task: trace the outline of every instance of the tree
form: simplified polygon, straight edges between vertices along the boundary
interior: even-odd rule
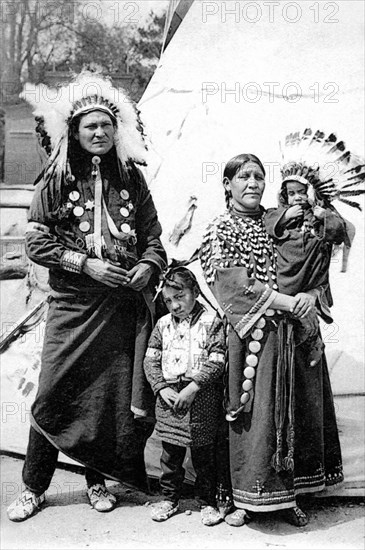
[[[84,65],[88,65],[90,61],[102,67],[111,74],[128,72],[128,64],[127,62],[130,39],[125,29],[114,26],[110,28],[99,21],[94,21],[80,20],[76,30],[76,41],[73,53],[72,67],[75,72],[80,71]]]
[[[133,76],[131,94],[133,99],[138,101],[155,70],[161,53],[165,15],[159,16],[151,12],[145,26],[133,27],[125,24],[109,26],[100,19],[84,16],[85,0],[59,0],[55,2],[48,0],[0,0],[0,13],[4,46],[2,50],[2,88],[4,100],[16,100],[25,80],[35,83],[47,83],[46,74],[50,69],[67,70],[78,72],[91,62],[100,66],[109,74],[123,73]]]
[[[70,2],[66,0],[57,0],[57,2],[50,2],[46,0],[19,0],[15,1],[4,1],[0,3],[3,45],[2,52],[2,89],[5,101],[13,96],[17,97],[22,87],[22,78],[37,83],[44,79],[44,72],[55,59],[63,57],[70,48],[73,36],[72,24],[77,14],[77,2]]]
[[[129,58],[129,67],[135,77],[135,93],[139,100],[156,69],[161,55],[166,14],[161,15],[157,15],[150,11],[149,19],[146,26],[138,28],[131,40]]]
[[[76,30],[76,42],[72,61],[70,64],[76,73],[84,66],[89,64],[90,60],[100,66],[109,74],[124,73],[133,77],[133,81],[130,91],[131,96],[135,101],[139,100],[155,70],[161,53],[165,15],[158,16],[151,12],[145,27],[118,26],[114,24],[111,28],[99,21],[79,20]]]

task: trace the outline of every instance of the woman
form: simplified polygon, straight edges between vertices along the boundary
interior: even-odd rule
[[[319,329],[315,310],[316,290],[291,296],[277,292],[275,259],[275,252],[263,222],[264,210],[260,204],[265,185],[265,170],[259,159],[253,155],[243,154],[231,159],[225,167],[223,182],[228,210],[212,222],[205,234],[200,253],[201,262],[205,277],[227,319],[228,343],[228,379],[226,389],[226,403],[229,432],[230,463],[233,501],[237,509],[225,518],[228,524],[241,526],[250,518],[246,511],[263,512],[283,510],[288,521],[298,526],[306,525],[308,520],[304,512],[297,506],[296,497],[300,494],[322,490],[325,485],[337,483],[343,480],[340,448],[327,367],[324,355],[314,369],[309,367],[306,355],[300,345],[294,349],[294,326],[299,325],[312,335]]]

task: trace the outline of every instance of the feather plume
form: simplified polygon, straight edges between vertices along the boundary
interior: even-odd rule
[[[100,74],[102,73],[84,70],[68,84],[56,89],[49,88],[43,84],[35,85],[29,83],[25,85],[20,97],[30,103],[34,109],[33,114],[44,119],[44,128],[50,138],[53,151],[49,160],[49,165],[55,162],[59,169],[64,170],[67,153],[67,145],[65,157],[65,144],[68,140],[68,125],[73,116],[97,109],[104,110],[116,119],[117,127],[115,139],[118,156],[124,165],[130,160],[142,165],[146,165],[146,146],[144,138],[143,126],[137,109],[124,89],[113,87],[111,79]]]
[[[293,179],[308,184],[308,192],[313,195],[315,202],[323,201],[328,204],[335,199],[361,210],[361,206],[357,201],[348,199],[347,197],[356,197],[364,194],[365,168],[364,159],[346,149],[345,141],[339,139],[334,132],[328,134],[320,129],[315,131],[307,127],[303,132],[293,132],[287,135],[280,145],[282,160],[282,171],[283,182]]]

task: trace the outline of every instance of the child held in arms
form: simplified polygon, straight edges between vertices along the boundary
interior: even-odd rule
[[[269,209],[264,217],[267,231],[273,238],[277,254],[277,279],[280,292],[293,296],[299,293],[311,293],[315,299],[316,309],[326,323],[333,323],[330,308],[333,304],[329,281],[329,270],[333,246],[341,244],[346,236],[346,227],[344,221],[334,208],[329,205],[325,208],[325,203],[319,204],[309,198],[311,184],[305,177],[293,174],[285,176],[286,171],[293,171],[284,166],[283,172],[284,176],[279,196],[279,208]],[[324,345],[318,330],[318,320],[316,315],[310,315],[311,319],[294,321],[299,327],[295,332],[297,345],[305,342],[309,366],[315,366],[322,356]]]

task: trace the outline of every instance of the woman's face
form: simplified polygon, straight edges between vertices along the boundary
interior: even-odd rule
[[[265,177],[263,172],[259,165],[251,161],[249,161],[239,168],[239,169],[232,179],[225,178],[224,183],[225,188],[230,190],[232,195],[232,202],[237,211],[244,210],[258,210],[265,187]]]

